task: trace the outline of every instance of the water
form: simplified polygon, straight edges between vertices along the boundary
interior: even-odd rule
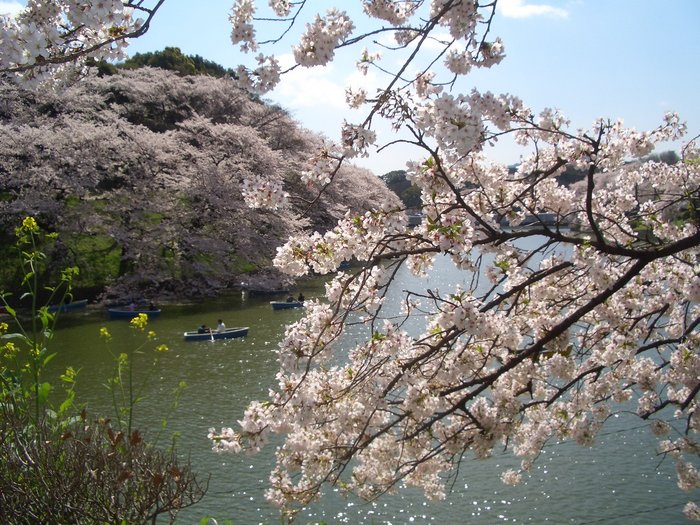
[[[160,441],[166,443],[173,432],[179,433],[179,449],[190,456],[195,470],[204,479],[209,476],[209,491],[200,504],[179,514],[178,524],[197,524],[205,516],[232,520],[236,525],[256,523],[280,523],[277,511],[266,503],[263,496],[275,449],[270,446],[257,456],[212,453],[207,434],[209,427],[234,426],[251,399],[263,399],[275,382],[277,367],[274,351],[286,324],[302,316],[301,310],[272,311],[267,300],[234,295],[205,303],[165,306],[161,316],[150,321],[149,328],[157,332],[158,344],[167,344],[171,351],[159,355],[156,367],[152,367],[154,352],[135,355],[137,382],[144,382],[144,400],[136,409],[136,426],[155,438],[164,418],[168,422]],[[547,447],[531,476],[519,488],[502,485],[498,477],[505,467],[519,463],[503,452],[486,461],[465,460],[452,493],[445,502],[426,503],[416,491],[407,491],[371,503],[349,500],[330,488],[321,501],[300,514],[297,523],[402,524],[483,524],[504,523],[599,524],[613,525],[630,524],[685,523],[681,508],[690,498],[677,488],[673,464],[654,455],[654,438],[635,416],[612,419],[598,440],[600,446],[590,450],[568,443]],[[125,321],[109,320],[104,312],[99,310],[63,316],[53,346],[60,354],[52,364],[55,370],[67,365],[81,368],[78,385],[79,398],[88,402],[92,414],[111,415],[110,397],[104,383],[114,370],[113,354],[130,351],[141,341]],[[185,342],[181,333],[205,323],[212,327],[220,317],[228,327],[250,326],[247,338],[212,342]],[[445,260],[439,261],[428,286],[444,291],[467,278]],[[177,409],[171,413],[173,392],[181,380],[189,385]],[[308,298],[320,295],[323,286],[320,280],[301,289]],[[114,337],[109,345],[99,338],[99,328],[105,325]],[[408,287],[412,278],[401,271],[396,287]]]

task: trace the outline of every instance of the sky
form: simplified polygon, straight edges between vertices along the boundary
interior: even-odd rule
[[[506,58],[499,66],[470,75],[461,81],[454,93],[467,93],[473,89],[518,95],[536,114],[546,107],[557,108],[572,121],[572,128],[589,128],[597,117],[622,119],[627,126],[643,131],[659,125],[665,111],[677,111],[688,124],[690,137],[700,133],[700,106],[697,99],[700,82],[700,69],[697,61],[700,50],[700,0],[503,0],[499,0],[499,9],[491,31],[505,42]],[[186,55],[198,55],[232,69],[240,63],[253,65],[252,56],[243,54],[231,43],[228,17],[232,0],[166,0],[145,36],[130,42],[128,54],[161,50],[167,46],[179,47]],[[266,97],[286,109],[303,126],[337,141],[343,119],[356,124],[362,120],[360,112],[348,110],[345,104],[345,85],[362,85],[371,90],[380,85],[381,78],[373,73],[364,78],[353,67],[360,48],[339,53],[336,63],[324,68],[298,69],[283,78],[281,85]],[[403,169],[407,159],[417,160],[415,151],[398,147],[356,161],[379,175],[395,169]],[[517,162],[523,152],[507,141],[486,153],[495,160],[509,164]],[[325,9],[330,5],[341,6],[352,14],[358,14],[359,1],[323,2],[308,2],[308,8]],[[275,49],[283,64],[288,63],[293,39]],[[12,11],[25,2],[0,2],[0,13]],[[391,140],[390,129],[378,127],[380,139]],[[681,143],[662,148],[679,150]]]

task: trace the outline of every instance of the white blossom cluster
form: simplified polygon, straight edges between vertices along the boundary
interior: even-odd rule
[[[235,0],[229,19],[232,28],[231,33],[231,40],[234,45],[241,44],[241,50],[246,52],[258,50],[258,45],[255,38],[256,34],[253,22],[256,9],[253,0]]]
[[[377,52],[378,53],[370,53],[366,47],[362,53],[359,60],[357,62],[356,67],[362,74],[366,76],[369,70],[369,65],[373,64],[381,59],[381,54]]]
[[[344,122],[341,132],[343,148],[343,155],[347,158],[353,158],[358,156],[366,158],[369,154],[368,150],[371,145],[375,143],[376,139],[376,133],[362,126],[354,125]]]
[[[353,215],[349,211],[336,227],[322,235],[317,232],[307,236],[296,236],[288,240],[286,244],[278,249],[274,264],[289,275],[300,276],[312,272],[326,274],[337,270],[341,263],[352,260],[353,257],[365,262],[375,255],[376,245],[387,236],[404,229],[406,223],[404,215],[390,210],[380,210],[372,212],[367,212],[362,215]]]
[[[281,182],[275,180],[271,180],[258,175],[254,175],[245,179],[242,185],[242,194],[248,206],[252,208],[256,208],[277,209],[285,204],[287,195],[283,190]]]
[[[418,107],[415,124],[418,128],[435,139],[439,147],[443,148],[448,158],[460,158],[467,152],[475,153],[481,150],[489,134],[488,123],[493,124],[498,131],[506,131],[510,128],[512,120],[524,118],[530,112],[517,97],[504,95],[496,96],[489,92],[482,94],[474,90],[468,95],[453,95],[444,93],[438,94]],[[423,97],[427,94],[424,90],[420,90]]]
[[[270,0],[269,2],[270,6],[278,17],[285,17],[289,15],[291,11],[292,6],[290,0]]]
[[[367,98],[367,91],[361,88],[355,89],[348,87],[345,92],[346,96],[346,102],[350,108],[356,109],[362,106],[366,102]]]
[[[4,16],[0,18],[0,70],[13,73],[19,81],[28,86],[69,76],[80,70],[81,65],[87,57],[110,59],[122,59],[127,44],[123,37],[140,29],[143,23],[143,19],[136,17],[131,3],[118,0],[101,0],[89,3],[73,0],[55,0],[47,1],[29,0],[24,10],[16,17]]]
[[[278,84],[280,80],[280,67],[277,59],[273,56],[267,56],[260,54],[256,57],[258,67],[253,70],[251,70],[240,64],[236,69],[237,82],[240,87],[252,93],[263,94],[268,92]]]
[[[696,221],[679,219],[694,211],[700,186],[697,147],[688,144],[683,163],[628,162],[651,152],[656,144],[682,136],[686,128],[677,115],[668,114],[658,129],[643,133],[625,128],[621,122],[598,119],[589,131],[570,132],[568,120],[557,110],[545,109],[536,115],[513,95],[446,93],[433,70],[419,71],[411,82],[382,96],[380,112],[396,130],[408,124],[429,155],[425,162],[410,165],[411,181],[421,189],[423,223],[411,230],[395,211],[349,215],[330,231],[298,236],[279,249],[275,264],[292,275],[334,272],[343,261],[358,260],[368,264],[361,272],[337,274],[326,289],[327,304],[313,303],[304,318],[290,328],[279,350],[281,370],[265,410],[253,409],[236,432],[213,436],[217,447],[256,448],[267,431],[285,434],[267,497],[287,510],[314,500],[327,480],[341,480],[344,488],[368,499],[402,484],[420,487],[430,499],[446,497],[445,481],[465,454],[487,459],[496,447],[508,445],[522,458],[521,466],[502,473],[503,483],[520,484],[548,442],[567,438],[589,447],[619,404],[635,403],[637,414],[653,422],[649,428],[662,439],[661,448],[676,461],[680,488],[692,491],[700,486],[693,455],[696,448],[695,392],[700,390],[698,349],[700,270]],[[432,1],[430,15],[462,45],[445,47],[444,61],[455,76],[496,64],[504,57],[502,41],[477,34],[482,19],[475,2]],[[431,268],[438,253],[447,255],[458,266],[489,282],[446,291],[406,290],[401,314],[425,313],[429,320],[421,333],[408,333],[395,317],[383,318],[395,260],[419,275]],[[352,28],[350,20],[337,13],[331,18],[316,17],[295,49],[298,64],[325,64]],[[342,158],[362,155],[377,138],[364,127],[345,124],[341,148],[326,148],[303,177],[309,183],[330,184]],[[420,27],[407,29],[416,3],[366,1],[365,13],[396,26],[395,40],[406,47],[420,41]],[[524,146],[537,143],[536,153],[525,157],[515,171],[485,159],[484,147],[507,133]],[[555,225],[535,223],[534,230],[543,240],[539,249],[524,251],[513,241],[530,236],[523,224],[543,213],[554,217]],[[340,356],[335,349],[350,319],[372,331]],[[667,404],[678,407],[674,417],[687,431],[675,441],[666,440],[674,425],[654,416]],[[568,166],[583,170],[587,178],[579,186],[564,187],[555,179]],[[365,72],[380,58],[364,48],[357,65]],[[347,91],[348,104],[357,108],[368,101],[366,92]],[[684,509],[689,518],[700,516],[693,502]],[[415,94],[419,103],[403,103]]]
[[[395,26],[400,26],[406,23],[409,18],[414,14],[419,4],[414,0],[362,0],[363,11],[369,16],[375,18],[388,21]]]
[[[301,175],[301,180],[310,187],[318,185],[326,185],[331,183],[332,176],[338,168],[342,155],[337,146],[333,144],[327,143],[308,161],[308,168]]]
[[[692,224],[674,225],[674,217],[700,187],[700,170],[696,164],[626,163],[636,150],[639,135],[613,124],[601,128],[606,140],[586,144],[585,135],[561,137],[567,121],[552,111],[530,121],[531,132],[557,146],[523,162],[527,166],[515,172],[485,161],[482,154],[466,154],[447,169],[435,161],[414,166],[412,179],[423,191],[425,221],[415,229],[403,230],[400,222],[385,230],[375,216],[349,217],[331,232],[296,238],[280,250],[276,263],[292,273],[329,272],[344,260],[371,261],[373,257],[403,253],[420,270],[440,252],[450,255],[457,265],[485,274],[495,287],[456,288],[441,296],[432,290],[418,302],[405,297],[406,311],[431,311],[424,333],[410,335],[389,319],[381,320],[385,285],[392,272],[373,264],[357,274],[338,274],[327,289],[328,306],[309,314],[280,346],[280,359],[284,364],[284,381],[271,398],[276,426],[283,420],[287,440],[279,452],[269,498],[282,507],[307,501],[326,480],[344,467],[347,450],[355,450],[351,474],[344,487],[370,499],[398,483],[420,487],[430,499],[445,497],[445,480],[466,450],[476,458],[486,458],[507,442],[522,459],[520,469],[503,472],[503,483],[520,484],[548,442],[567,438],[590,447],[618,404],[635,402],[639,416],[651,417],[667,403],[687,407],[674,415],[691,432],[663,447],[676,458],[680,486],[684,491],[700,488],[697,465],[686,458],[697,448],[694,392],[700,387],[699,333],[692,326],[700,317],[700,272],[697,230]],[[583,236],[539,229],[537,234],[571,244],[569,253],[549,253],[543,240],[540,261],[507,240],[518,230],[501,230],[500,223],[516,207],[527,213],[545,212],[582,221],[595,217],[595,230]],[[616,158],[614,173],[592,174],[614,178],[615,184],[601,184],[589,200],[555,182],[561,151],[575,152],[609,168]],[[373,327],[373,336],[356,344],[338,362],[333,351],[350,311]],[[651,255],[649,260],[637,259],[632,216],[648,225],[658,246],[678,246],[672,258]],[[484,114],[510,114],[501,127],[522,126],[525,116],[518,103],[497,103],[497,98],[486,96],[470,100]],[[664,125],[644,136],[653,141],[676,134],[682,125]],[[672,425],[652,417],[651,430],[665,440]],[[442,139],[445,148],[459,152],[467,143]],[[473,253],[476,245],[492,254],[491,263]],[[554,166],[549,177],[537,172],[545,166]],[[239,432],[233,441],[254,437]],[[497,244],[483,245],[491,235]],[[694,516],[692,503],[685,513]]]
[[[503,58],[503,46],[499,39],[489,44],[476,36],[481,18],[476,1],[454,2],[443,0],[433,0],[429,12],[440,25],[448,27],[455,40],[463,41],[462,50],[449,49],[445,59],[449,69],[456,74],[466,74],[474,67],[489,67]],[[296,64],[306,67],[325,65],[333,59],[336,48],[341,45],[351,36],[356,27],[346,12],[336,9],[328,9],[325,14],[316,14],[293,49]],[[447,98],[436,100],[426,106],[425,115],[419,119],[421,128],[427,132],[443,138],[451,146],[461,147],[465,141],[477,146],[482,133],[480,119],[483,115],[471,112],[469,108],[443,122],[439,120],[465,101],[461,99],[450,106]],[[317,161],[301,177],[308,184],[329,184],[340,160],[368,155],[368,147],[376,142],[376,135],[367,125],[353,126],[346,124],[342,132],[342,150],[330,156],[320,153]],[[422,3],[411,0],[362,0],[363,11],[368,17],[389,22],[396,28],[395,37],[399,45],[409,45],[422,34],[419,30],[407,28],[412,18],[418,16]],[[259,95],[269,92],[280,80],[279,62],[272,56],[257,55],[257,68],[252,70],[242,66],[237,67],[237,82],[241,87]],[[256,51],[258,47],[255,34],[256,6],[252,0],[236,0],[231,11],[232,41],[246,51]],[[417,74],[411,85],[419,97],[425,98],[442,93],[442,86],[429,70]],[[304,4],[271,1],[270,5],[277,17],[297,16]],[[367,74],[369,68],[381,59],[381,53],[364,48],[356,65],[363,74]],[[346,90],[348,106],[358,108],[367,102],[366,90]],[[389,108],[376,108],[383,113]],[[397,122],[393,127],[397,129],[401,126]]]
[[[307,24],[306,30],[299,43],[293,49],[294,56],[297,63],[306,67],[325,65],[333,59],[336,46],[350,35],[354,29],[354,25],[346,13],[335,9],[330,9],[324,17],[317,15],[313,23]]]
[[[649,133],[626,129],[621,122],[599,119],[590,130],[570,131],[568,120],[558,110],[542,109],[537,115],[513,95],[447,92],[433,68],[380,93],[372,110],[388,119],[392,129],[408,129],[428,158],[409,166],[410,179],[421,191],[422,224],[410,230],[400,209],[348,215],[330,231],[296,236],[279,249],[274,264],[291,275],[334,272],[343,261],[358,260],[366,265],[359,271],[337,274],[326,288],[326,303],[312,302],[304,317],[289,328],[279,347],[280,373],[266,405],[252,404],[238,430],[211,434],[217,448],[256,449],[270,432],[284,434],[267,498],[289,511],[316,499],[323,484],[332,482],[369,499],[403,484],[421,488],[429,499],[446,497],[446,482],[464,457],[488,458],[497,447],[509,446],[522,460],[520,468],[502,472],[503,483],[520,484],[550,440],[570,439],[589,447],[614,411],[632,402],[660,441],[660,450],[675,460],[681,489],[698,489],[696,393],[700,390],[700,303],[700,242],[696,211],[700,196],[700,167],[696,145],[685,146],[683,163],[629,162],[647,156],[657,144],[682,137],[687,128],[676,114],[665,115],[663,124]],[[452,40],[438,53],[453,76],[495,65],[504,58],[503,42],[478,32],[493,20],[473,1],[432,0],[424,27],[417,19],[421,2],[362,0],[365,15],[392,24],[398,46],[419,46],[432,24],[449,30]],[[294,49],[296,62],[305,66],[325,65],[355,28],[347,14],[333,10],[315,17]],[[439,253],[448,256],[457,267],[474,273],[472,285],[445,290],[403,290],[398,317],[386,301],[396,269],[405,264],[419,276],[432,267]],[[325,147],[302,177],[307,184],[331,184],[342,158],[362,155],[378,140],[368,127],[345,124],[340,147]],[[508,134],[523,146],[537,145],[514,170],[486,160],[485,146]],[[339,353],[336,343],[348,337],[349,326],[367,328],[367,337],[354,338],[349,350]],[[564,187],[556,179],[569,166],[581,170],[584,181]],[[365,73],[383,57],[365,47],[357,64]],[[427,316],[423,330],[408,332],[402,323],[415,314]],[[365,90],[347,91],[347,104],[358,108],[368,101]],[[691,518],[700,518],[697,504],[690,502],[684,512]],[[538,248],[523,250],[517,242],[538,240]],[[666,405],[675,409],[670,422],[662,418]],[[243,9],[242,26],[253,19]],[[555,223],[539,221],[546,213]]]
[[[451,36],[456,39],[464,38],[465,37],[470,38],[474,35],[476,26],[480,19],[477,10],[477,2],[471,0],[456,2],[449,0],[434,0],[431,4],[431,16],[434,17],[440,15],[440,25],[448,27]]]

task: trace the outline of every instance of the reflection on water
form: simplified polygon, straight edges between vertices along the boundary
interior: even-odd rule
[[[234,426],[251,400],[264,398],[275,382],[277,367],[274,351],[286,324],[302,316],[301,310],[272,311],[267,299],[234,296],[201,304],[165,306],[163,314],[148,325],[157,333],[158,344],[167,344],[171,351],[159,355],[156,370],[150,366],[155,356],[151,353],[134,355],[137,380],[145,381],[144,400],[136,410],[137,427],[155,435],[167,419],[167,427],[161,439],[167,441],[174,431],[179,434],[179,449],[190,456],[196,471],[209,478],[209,492],[199,505],[181,512],[177,523],[196,524],[205,516],[233,520],[235,524],[279,523],[277,511],[265,504],[264,493],[275,450],[270,446],[257,456],[212,453],[206,434],[209,427]],[[595,449],[585,449],[569,443],[548,446],[530,478],[520,487],[507,487],[498,480],[503,467],[519,463],[504,452],[487,461],[464,460],[452,495],[444,502],[426,503],[416,491],[406,491],[370,504],[347,498],[330,488],[324,498],[299,515],[298,523],[400,524],[445,523],[490,524],[494,523],[611,524],[685,523],[681,510],[687,498],[676,486],[672,463],[660,462],[653,449],[654,439],[637,418],[631,417],[613,419],[603,432]],[[130,352],[139,341],[125,321],[109,320],[102,311],[66,315],[61,321],[54,347],[60,354],[54,362],[56,371],[67,364],[80,369],[78,396],[89,403],[92,415],[111,414],[109,393],[103,383],[114,372],[111,353]],[[185,343],[182,333],[203,324],[213,325],[221,317],[228,327],[250,326],[249,336],[244,339]],[[438,261],[430,286],[445,292],[468,277],[456,272],[445,259]],[[170,412],[174,392],[181,380],[189,385],[175,412]],[[306,285],[302,291],[309,298],[321,294],[322,282]],[[99,327],[106,326],[114,337],[109,346],[99,339]],[[401,272],[397,287],[407,288],[410,277]]]

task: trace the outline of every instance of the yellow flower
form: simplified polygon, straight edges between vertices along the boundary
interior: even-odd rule
[[[0,334],[3,333],[7,332],[9,325],[5,322],[1,322],[0,325]]]
[[[152,340],[156,338],[156,334],[155,331],[149,331],[147,335],[147,338],[150,340]]]
[[[39,227],[36,221],[33,217],[29,216],[23,220],[22,224],[22,228],[28,232],[30,232],[34,233],[39,231]]]
[[[18,244],[30,243],[30,236],[39,233],[39,227],[36,221],[33,217],[25,217],[22,223],[19,227],[15,228],[15,234],[18,240]]]
[[[64,373],[60,377],[61,380],[67,383],[75,383],[77,375],[78,374],[73,367],[68,367]]]
[[[134,327],[144,331],[144,330],[148,323],[148,315],[144,313],[139,313],[138,316],[131,319],[130,324]]]
[[[18,347],[12,342],[8,342],[2,347],[4,351],[4,353],[8,356],[6,357],[11,357],[15,355],[18,351]]]
[[[155,348],[156,353],[157,352],[167,352],[169,349],[167,345],[163,344],[159,345]]]
[[[108,331],[106,327],[101,327],[99,333],[100,337],[106,340],[107,341],[111,340],[111,335]]]
[[[65,282],[70,282],[79,275],[79,268],[74,266],[73,267],[69,267],[62,270],[61,275],[61,280]]]

